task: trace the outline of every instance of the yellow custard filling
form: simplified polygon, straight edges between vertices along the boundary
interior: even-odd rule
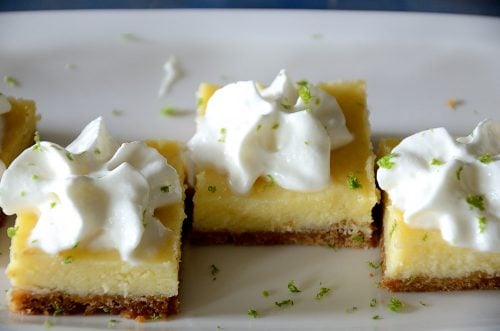
[[[3,125],[3,136],[1,146],[0,158],[4,163],[7,166],[27,147],[33,144],[33,139],[37,121],[35,112],[36,108],[34,101],[29,100],[17,99],[9,97],[8,100],[11,106],[11,110],[8,112],[1,115],[4,122]]]

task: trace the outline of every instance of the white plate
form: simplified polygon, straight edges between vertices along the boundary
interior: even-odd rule
[[[383,135],[405,135],[430,127],[445,126],[458,134],[467,134],[482,118],[489,117],[499,119],[500,89],[500,20],[495,18],[444,15],[314,11],[156,10],[152,11],[75,11],[0,14],[0,75],[11,75],[20,81],[21,87],[10,87],[0,82],[0,90],[5,94],[36,99],[42,118],[39,127],[42,138],[64,144],[70,142],[86,123],[102,114],[111,132],[121,139],[170,138],[186,140],[194,133],[193,114],[196,87],[202,81],[221,83],[251,78],[268,83],[282,67],[296,80],[306,78],[311,81],[362,78],[367,81],[374,140]],[[182,313],[168,321],[142,324],[120,319],[115,328],[126,329],[216,330],[218,325],[225,330],[256,329],[401,329],[458,329],[496,329],[500,324],[499,292],[491,291],[477,292],[396,294],[407,306],[402,313],[392,313],[386,306],[391,294],[376,287],[377,276],[371,278],[367,261],[378,261],[378,250],[334,250],[315,247],[187,247],[183,255]],[[108,328],[108,316],[86,317],[25,317],[7,313],[2,294],[1,329],[11,330],[40,329],[47,318],[57,328]],[[157,96],[164,62],[172,53],[179,57],[185,74],[162,99]],[[186,116],[162,117],[159,109],[167,104],[186,111]],[[7,263],[8,245],[4,227],[0,253],[2,270]],[[331,287],[331,293],[318,302],[314,297],[320,286]],[[296,303],[293,307],[278,309],[273,302],[290,298]],[[287,283],[293,279],[303,291],[299,294],[288,294]],[[456,110],[449,109],[446,102],[452,98],[464,101]],[[215,264],[221,271],[214,282],[210,273],[210,264]],[[255,320],[246,314],[251,307],[261,314]],[[139,39],[129,42],[120,36],[130,32]],[[8,289],[8,281],[2,275],[0,289]],[[375,309],[368,305],[373,297],[380,302]],[[262,290],[270,290],[268,299],[261,296]],[[112,115],[112,109],[122,110],[121,116]],[[65,69],[66,64],[75,64],[75,69]],[[346,312],[356,305],[357,311]]]

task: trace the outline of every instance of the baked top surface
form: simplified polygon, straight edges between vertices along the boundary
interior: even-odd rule
[[[259,178],[250,192],[243,196],[232,193],[227,183],[226,175],[209,166],[201,166],[197,169],[196,182],[196,193],[194,197],[194,214],[193,229],[200,231],[208,231],[227,230],[236,232],[255,231],[273,231],[282,232],[298,230],[315,230],[328,228],[341,221],[353,222],[353,229],[370,233],[368,226],[372,222],[371,213],[373,207],[378,200],[378,193],[375,187],[373,168],[374,159],[370,139],[370,129],[366,107],[365,85],[363,81],[343,81],[320,85],[326,91],[335,96],[344,113],[347,127],[354,134],[354,141],[331,152],[331,184],[323,191],[302,193],[282,189],[265,178]],[[215,85],[202,84],[199,89],[200,113],[204,111],[207,101],[217,88]],[[362,186],[358,189],[348,188],[347,181],[350,175],[357,176]]]
[[[9,98],[8,99],[11,106],[11,110],[1,116],[4,122],[3,127],[4,132],[1,145],[0,158],[5,164],[7,166],[27,147],[33,144],[34,133],[36,129],[36,106],[34,101],[21,99]]]
[[[117,251],[90,251],[79,247],[61,252],[55,256],[47,254],[40,250],[27,247],[26,241],[36,222],[36,216],[31,214],[17,215],[16,224],[19,228],[12,240],[10,262],[7,268],[7,273],[13,288],[37,292],[42,292],[60,291],[76,295],[101,294],[129,296],[140,295],[151,295],[174,296],[178,294],[178,278],[180,255],[180,243],[182,224],[185,217],[184,212],[184,203],[182,201],[176,204],[157,209],[154,214],[172,231],[157,254],[144,260],[144,262],[136,265],[127,264],[121,260]],[[177,142],[159,141],[148,141],[149,145],[159,150],[177,171],[181,182],[184,182],[185,174],[181,153],[181,147]]]

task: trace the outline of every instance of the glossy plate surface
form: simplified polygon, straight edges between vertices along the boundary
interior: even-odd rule
[[[20,87],[11,87],[1,81],[0,90],[5,94],[34,99],[42,116],[39,129],[43,139],[67,145],[86,124],[98,116],[103,116],[111,133],[121,140],[156,138],[188,139],[194,132],[195,92],[199,83],[205,81],[222,84],[237,80],[257,80],[269,83],[282,67],[296,80],[323,81],[361,78],[366,80],[371,122],[375,141],[384,135],[406,135],[431,127],[446,126],[455,134],[468,134],[480,120],[488,117],[500,120],[500,19],[457,15],[311,11],[146,10],[142,11],[93,11],[0,13],[0,76],[10,75],[19,81]],[[496,329],[500,323],[499,293],[494,291],[474,292],[395,294],[407,307],[400,313],[391,312],[386,306],[392,294],[376,287],[379,271],[372,269],[367,262],[379,262],[379,250],[336,250],[316,247],[195,247],[185,245],[181,294],[182,313],[168,321],[142,324],[117,318],[116,329],[212,330],[271,329],[323,330],[342,329]],[[81,317],[30,317],[8,314],[1,294],[0,329],[5,330],[44,330],[44,321],[50,321],[53,329],[108,329],[109,316]],[[165,96],[158,98],[158,91],[163,75],[162,66],[170,55],[176,55],[183,69],[183,75]],[[10,287],[3,273],[8,260],[8,240],[3,227],[0,245],[0,291]],[[273,302],[292,298],[295,306],[279,309]],[[292,279],[303,292],[295,294],[288,293],[287,285]],[[174,107],[179,114],[165,117],[160,110],[166,106]],[[332,289],[322,300],[314,300],[321,286]],[[209,269],[213,263],[220,271],[214,281]],[[256,309],[260,316],[254,319],[246,315],[249,309]],[[459,101],[454,110],[447,105],[450,98]],[[373,297],[377,300],[376,308],[369,307]],[[260,295],[263,290],[269,291],[270,297]]]

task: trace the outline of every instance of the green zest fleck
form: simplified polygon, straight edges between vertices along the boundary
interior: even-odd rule
[[[73,262],[74,261],[74,257],[72,256],[68,256],[64,258],[62,262],[63,265],[69,264]]]
[[[408,286],[412,284],[413,284],[416,279],[416,277],[415,276],[411,276],[405,281],[405,285]]]
[[[347,183],[349,188],[352,189],[357,189],[362,187],[362,186],[357,176],[353,175],[349,175],[347,179]]]
[[[32,175],[32,180],[38,180],[39,179],[39,175],[35,174]]]
[[[382,262],[375,262],[369,261],[368,263],[370,267],[374,269],[378,269],[380,267],[381,263]]]
[[[203,98],[201,97],[197,97],[197,105],[198,107],[202,105],[203,103]]]
[[[306,86],[308,85],[308,81],[306,80],[300,80],[302,81],[298,81],[296,84],[300,86]]]
[[[382,318],[378,315],[375,315],[371,317],[373,318],[371,319],[375,320],[379,320]]]
[[[305,146],[306,145],[309,145],[309,141],[304,141]]]
[[[25,197],[26,193],[25,191],[21,191],[20,194],[21,197]]]
[[[466,198],[466,202],[469,204],[471,209],[474,207],[480,210],[480,211],[484,211],[485,210],[484,201],[484,197],[481,195],[468,195]]]
[[[311,38],[315,40],[318,40],[322,38],[324,36],[320,33],[315,33],[311,35]]]
[[[262,296],[265,297],[269,297],[270,294],[269,291],[265,290],[261,292]]]
[[[14,226],[16,227],[8,227],[7,230],[7,236],[12,239],[16,234],[19,228],[19,226]]]
[[[305,85],[301,85],[301,86],[299,89],[298,93],[301,99],[303,100],[304,104],[308,104],[312,98],[311,93],[309,88],[306,83]]]
[[[176,110],[172,107],[171,106],[162,107],[160,111],[162,115],[167,116],[172,116],[176,114]]]
[[[208,192],[213,193],[217,192],[216,191],[216,186],[210,185],[208,187]]]
[[[421,301],[419,301],[419,304],[425,307],[428,307],[430,305]]]
[[[274,125],[273,123],[272,129],[274,130],[278,129],[280,124],[279,123],[275,123]]]
[[[299,289],[298,289],[293,280],[289,282],[287,286],[288,286],[289,291],[292,293],[298,293],[302,291]]]
[[[400,311],[404,308],[404,304],[398,299],[395,297],[391,297],[388,307],[391,311],[395,312],[399,312]]]
[[[492,154],[487,153],[485,154],[484,154],[479,157],[479,161],[482,163],[486,164],[490,163],[494,161],[491,155]]]
[[[364,240],[363,236],[356,234],[358,235],[354,235],[351,237],[351,241],[352,240],[359,243],[363,243],[364,241]]]
[[[142,217],[141,221],[144,228],[146,228],[147,224],[146,219],[146,209],[144,209],[142,213]]]
[[[348,313],[352,313],[357,311],[358,309],[358,307],[354,306],[353,307],[346,309],[347,314]]]
[[[50,208],[54,208],[55,207],[57,203],[54,201],[50,203]]]
[[[269,174],[266,175],[266,176],[270,184],[270,185],[274,185],[275,183],[273,175]]]
[[[226,138],[227,130],[226,128],[221,128],[219,132],[221,136],[220,137],[217,141],[220,142],[224,143]]]
[[[372,307],[376,307],[377,303],[377,300],[374,298],[370,301],[370,305],[369,303],[370,307],[374,308]]]
[[[42,150],[40,140],[40,135],[38,131],[35,131],[34,137],[35,145],[34,144],[33,149],[37,151],[41,151]]]
[[[388,169],[392,169],[392,168],[395,164],[392,160],[393,158],[399,156],[393,152],[382,157],[377,161],[377,165],[381,168]]]
[[[43,324],[43,327],[46,329],[48,329],[52,327],[52,323],[48,320],[45,320]]]
[[[13,87],[18,87],[20,85],[19,81],[15,78],[9,75],[5,75],[3,78],[4,81],[8,86]]]
[[[118,321],[115,319],[110,319],[108,322],[108,327],[112,327],[116,326],[116,325]]]
[[[274,179],[273,175],[269,174],[266,175],[267,182],[263,187],[264,190],[268,189],[268,188],[273,186],[277,183],[274,180]]]
[[[62,308],[58,302],[54,302],[53,307],[54,305],[54,311],[53,316],[57,316],[63,314],[64,312],[63,308]]]
[[[121,116],[123,112],[122,110],[117,109],[113,109],[111,112],[112,115],[115,116]]]
[[[253,309],[249,309],[247,313],[247,315],[251,317],[256,318],[258,317],[258,313],[257,310]]]
[[[293,306],[294,304],[293,300],[289,299],[285,300],[283,300],[279,302],[277,301],[276,300],[275,305],[281,308],[281,307],[288,306]]]
[[[211,274],[213,278],[212,279],[214,282],[216,279],[216,275],[221,271],[213,264],[210,266],[211,270]]]
[[[151,320],[155,321],[160,319],[162,317],[158,314],[154,314],[151,316]]]
[[[167,186],[163,186],[160,188],[161,192],[165,193],[169,193],[170,189],[170,185],[165,185]]]
[[[331,289],[326,287],[321,287],[319,291],[316,295],[316,300],[320,300],[321,299],[327,294],[331,291]]]
[[[394,220],[390,230],[389,235],[391,238],[392,236],[395,231],[397,227],[397,222],[395,221]]]
[[[70,152],[66,152],[65,154],[68,160],[70,161],[74,161],[74,157],[73,156]]]
[[[130,41],[128,42],[137,41],[139,40],[138,37],[131,33],[123,33],[125,34],[121,34],[121,38],[125,41]]]
[[[461,166],[457,169],[456,174],[456,179],[459,180],[461,179],[461,174],[463,170],[463,166]]]
[[[482,233],[486,230],[486,224],[487,220],[485,216],[482,216],[478,217],[479,232]]]
[[[76,69],[76,65],[71,63],[68,63],[64,65],[65,69],[69,70],[73,70]]]
[[[80,241],[76,241],[74,245],[73,244],[72,249],[76,249],[79,245]]]
[[[422,238],[422,241],[426,241],[428,238],[428,233],[426,232]]]
[[[337,248],[335,244],[333,244],[329,243],[328,245],[327,243],[327,247],[334,250],[337,250]]]
[[[280,104],[283,108],[287,110],[291,110],[292,109],[292,105],[287,104],[283,103],[280,103]]]
[[[433,158],[431,162],[431,165],[443,165],[445,162],[439,159],[435,158]]]
[[[100,149],[96,148],[94,150],[94,154],[98,155],[102,153],[101,152]]]
[[[259,131],[261,129],[262,125],[260,124],[258,124],[256,128],[256,131]]]
[[[38,242],[38,239],[33,239],[31,242],[31,244],[34,244]]]

